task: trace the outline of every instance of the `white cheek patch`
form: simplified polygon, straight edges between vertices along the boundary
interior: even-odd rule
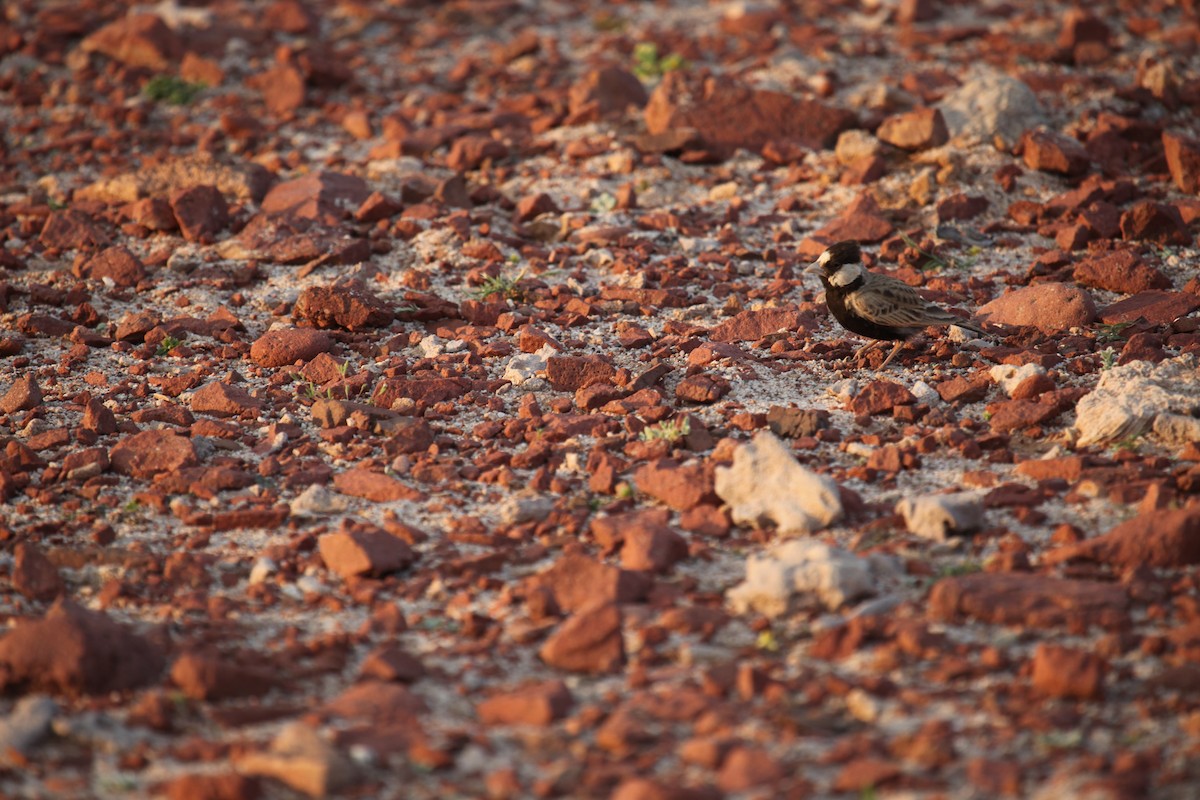
[[[849,264],[840,268],[829,277],[829,281],[831,285],[839,287],[848,286],[860,278],[862,274],[862,267],[857,264]]]

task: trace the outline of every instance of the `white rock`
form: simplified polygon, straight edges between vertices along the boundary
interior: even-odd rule
[[[1193,442],[1200,442],[1200,419],[1193,416],[1173,413],[1160,413],[1153,422],[1153,431],[1155,435],[1166,443],[1172,445],[1181,446]]]
[[[984,508],[981,494],[976,492],[964,492],[947,495],[927,495],[914,498],[906,498],[897,503],[895,509],[905,520],[908,530],[916,535],[938,541],[944,541],[951,535],[965,533],[979,528],[982,524]]]
[[[1075,427],[1078,433],[1078,447],[1111,442],[1143,434],[1153,427],[1172,439],[1180,433],[1187,433],[1171,415],[1190,417],[1200,408],[1200,374],[1193,355],[1183,355],[1160,362],[1135,361],[1102,372],[1096,388],[1077,402]],[[1162,423],[1155,422],[1160,415],[1167,415]]]
[[[910,389],[918,403],[932,405],[940,403],[941,399],[935,389],[923,380],[918,380]]]
[[[292,516],[309,516],[330,515],[344,512],[350,507],[351,499],[320,484],[311,484],[300,494],[295,497],[289,504]]]
[[[1034,92],[1023,82],[997,71],[989,71],[969,81],[947,96],[936,107],[941,110],[951,137],[962,137],[991,144],[998,136],[1007,147],[1015,144],[1023,132],[1045,121],[1044,113]]]
[[[843,511],[837,484],[830,477],[822,476],[799,464],[780,440],[769,431],[760,431],[752,441],[736,448],[731,467],[718,467],[715,472],[715,490],[719,497],[729,505],[734,523],[756,526],[772,521],[781,532],[805,533],[825,527],[841,517]]]
[[[883,147],[881,142],[867,131],[859,129],[850,129],[839,134],[835,149],[836,158],[840,164],[847,165],[861,159],[877,155],[882,151]]]
[[[1046,370],[1038,364],[1029,363],[1019,367],[1011,365],[999,365],[992,367],[989,374],[996,383],[1000,385],[1005,394],[1011,396],[1013,391],[1027,378],[1037,375],[1045,374]]]
[[[41,695],[28,695],[18,700],[10,713],[0,720],[0,763],[10,762],[10,753],[25,754],[50,733],[52,722],[59,709],[57,703],[51,698]]]
[[[250,572],[248,580],[251,585],[259,584],[265,581],[269,576],[277,571],[277,565],[272,559],[265,557],[260,557],[255,562]]]
[[[795,606],[804,604],[814,598],[829,609],[835,609],[852,600],[874,594],[881,577],[891,569],[882,559],[860,558],[852,553],[809,539],[789,540],[766,554],[754,554],[747,560],[746,580],[726,593],[727,600],[736,614],[752,610],[774,617],[787,613]]]
[[[510,494],[497,506],[497,513],[502,524],[512,525],[546,518],[553,509],[554,499],[550,496],[531,494]]]
[[[506,366],[502,377],[514,385],[518,386],[535,377],[546,370],[547,358],[540,353],[524,353],[513,357]]]

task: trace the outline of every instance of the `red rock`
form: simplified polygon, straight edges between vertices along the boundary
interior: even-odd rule
[[[390,306],[360,283],[356,281],[351,283],[309,287],[300,293],[293,310],[293,317],[298,320],[307,321],[319,328],[342,328],[350,331],[384,327],[391,323],[393,316]]]
[[[720,800],[721,796],[715,789],[694,788],[664,783],[662,781],[639,777],[630,777],[621,781],[609,796],[609,800]]]
[[[1151,241],[1161,245],[1193,245],[1193,238],[1189,233],[1180,213],[1174,206],[1144,200],[1122,213],[1120,220],[1121,237],[1128,240],[1142,240]]]
[[[712,328],[709,332],[710,341],[717,342],[758,341],[770,334],[782,331],[794,331],[804,327],[805,317],[797,309],[790,308],[769,308],[743,311]]]
[[[1200,509],[1193,507],[1184,509],[1158,510],[1142,514],[1116,526],[1106,534],[1043,554],[1044,563],[1061,563],[1075,559],[1095,561],[1123,567],[1134,567],[1145,565],[1167,568],[1200,564]]]
[[[849,205],[842,215],[812,234],[809,240],[819,243],[822,248],[837,241],[853,239],[865,244],[882,241],[895,230],[894,226],[882,216],[882,211],[875,200],[868,194],[864,193]]]
[[[262,212],[270,214],[283,214],[335,224],[349,216],[367,200],[371,193],[369,186],[358,176],[328,171],[317,171],[302,177],[278,184],[269,191],[262,201]]]
[[[314,11],[299,0],[276,0],[266,6],[263,11],[262,22],[265,29],[270,30],[275,30],[294,35],[301,35],[315,31],[319,23],[319,17]]]
[[[80,263],[72,270],[77,277],[100,280],[109,279],[118,287],[133,287],[147,276],[143,263],[125,247],[112,247],[102,251],[87,261]]]
[[[969,195],[958,193],[945,198],[938,202],[936,209],[939,221],[948,221],[973,219],[989,209],[989,201],[983,195]]]
[[[1129,337],[1118,359],[1118,365],[1123,365],[1135,361],[1149,361],[1155,363],[1165,360],[1168,356],[1163,347],[1163,337],[1157,334],[1149,333],[1138,333]]]
[[[774,785],[782,779],[787,773],[784,767],[763,749],[744,746],[736,746],[726,755],[716,776],[717,787],[724,792],[732,794],[744,792],[761,787]]]
[[[97,52],[130,67],[144,68],[156,72],[168,72],[177,59],[182,48],[180,38],[157,14],[139,13],[121,17],[100,28],[83,40],[80,48],[85,52]]]
[[[367,655],[363,662],[359,675],[360,680],[366,678],[385,681],[412,683],[423,677],[427,672],[419,659],[395,645],[383,645]]]
[[[318,548],[325,566],[344,580],[364,576],[378,577],[385,574],[403,570],[415,560],[415,555],[411,548],[402,540],[385,532],[369,530],[356,530],[348,532],[338,532],[321,535],[318,540]]]
[[[151,478],[161,473],[177,472],[187,467],[198,466],[199,460],[194,445],[190,439],[165,429],[153,429],[126,436],[110,449],[109,458],[113,471],[136,478]]]
[[[515,221],[520,224],[529,222],[543,214],[560,214],[561,210],[549,195],[544,193],[523,196],[518,202],[514,216]]]
[[[607,66],[589,71],[572,85],[568,94],[568,109],[571,117],[577,119],[592,112],[599,117],[624,114],[630,107],[642,109],[648,101],[648,96],[640,80],[630,72],[615,66]]]
[[[529,725],[544,727],[565,717],[573,705],[573,698],[567,686],[559,679],[545,682],[529,684],[518,689],[494,695],[476,706],[476,714],[483,725]]]
[[[1101,700],[1104,693],[1104,680],[1108,665],[1102,657],[1074,648],[1042,642],[1036,647],[1032,663],[1032,682],[1034,690],[1039,694],[1047,697],[1083,700]]]
[[[361,467],[348,470],[334,475],[333,486],[341,493],[375,502],[390,502],[400,500],[416,500],[422,498],[420,493],[399,480],[383,473]]]
[[[217,416],[238,416],[251,419],[257,418],[265,403],[261,398],[252,397],[244,387],[221,382],[210,382],[194,392],[190,401],[191,410],[196,413],[211,414]]]
[[[1043,575],[1019,573],[978,573],[971,575],[945,578],[934,585],[929,598],[929,614],[932,619],[946,621],[967,617],[993,623],[1037,628],[1070,626],[1085,630],[1090,624],[1113,630],[1129,626],[1128,600],[1125,590],[1118,585],[1091,581],[1063,579]]]
[[[163,656],[155,645],[102,613],[86,610],[66,600],[58,600],[41,620],[20,620],[0,641],[0,691],[43,692],[71,696],[103,694],[137,688],[157,680],[163,668]]]
[[[100,474],[108,469],[110,465],[107,448],[95,447],[69,453],[62,461],[62,473],[68,480],[82,481]]]
[[[810,149],[828,148],[833,145],[838,134],[855,123],[854,114],[816,101],[799,99],[790,94],[755,89],[728,78],[716,77],[700,77],[689,71],[672,71],[667,73],[651,95],[644,114],[648,133],[657,135],[680,129],[690,129],[698,134],[708,146],[731,150],[739,147],[756,151],[772,140],[793,140]]]
[[[873,183],[888,173],[888,166],[883,157],[876,155],[869,155],[855,158],[846,164],[840,180],[841,184],[847,186],[863,185]]]
[[[271,367],[289,366],[298,362],[306,362],[332,349],[334,343],[326,333],[310,328],[299,328],[295,329],[275,329],[266,332],[251,345],[249,359],[260,366]]]
[[[548,383],[556,390],[573,392],[590,385],[598,383],[612,383],[616,375],[616,369],[607,361],[599,357],[556,356],[548,357],[546,371]]]
[[[183,55],[179,70],[179,76],[185,81],[202,84],[206,87],[213,87],[220,86],[225,81],[225,72],[217,60],[203,57],[188,49]]]
[[[1020,462],[1013,471],[1017,474],[1036,480],[1062,479],[1071,482],[1078,481],[1082,474],[1084,465],[1082,456],[1064,456],[1055,458],[1030,459]]]
[[[92,399],[86,403],[81,424],[83,428],[101,435],[108,435],[116,432],[117,428],[115,416],[100,400]]]
[[[685,511],[701,504],[719,504],[714,487],[713,469],[706,463],[691,463],[684,465],[670,459],[660,459],[654,462],[640,466],[634,473],[634,480],[637,490],[654,498],[670,508],[680,511]]]
[[[372,402],[382,408],[391,408],[399,398],[407,398],[417,402],[436,403],[453,399],[464,395],[471,387],[470,383],[461,379],[447,378],[412,379],[408,378],[391,378],[379,383],[372,397]]]
[[[731,391],[732,387],[729,381],[722,376],[702,373],[684,377],[676,386],[675,394],[678,399],[685,402],[701,404],[710,404],[720,399]]]
[[[1064,410],[1054,405],[1020,399],[1008,399],[989,404],[986,409],[991,416],[988,421],[992,431],[999,433],[1006,433],[1044,424],[1059,415]]]
[[[327,714],[345,719],[383,724],[401,723],[415,727],[415,734],[420,735],[419,714],[426,710],[425,702],[421,697],[406,686],[401,684],[369,680],[354,684],[326,703],[321,711]]]
[[[553,632],[539,651],[539,655],[545,663],[552,667],[573,672],[598,673],[615,672],[625,664],[624,643],[621,626],[621,612],[615,604],[605,604],[574,613]]]
[[[139,312],[128,312],[119,320],[114,335],[117,340],[122,341],[140,342],[144,340],[144,336],[160,324],[162,318],[152,312],[143,311]]]
[[[946,143],[949,139],[948,129],[940,110],[933,108],[919,108],[914,110],[891,116],[885,119],[876,132],[877,139],[902,149],[913,151],[936,147]]]
[[[64,593],[64,585],[57,569],[36,545],[28,542],[20,542],[15,547],[11,578],[13,588],[29,599],[41,601],[50,601]]]
[[[1111,33],[1106,23],[1087,10],[1080,8],[1069,8],[1064,14],[1063,25],[1059,32],[1058,41],[1059,47],[1073,51],[1081,45],[1089,43],[1107,44],[1111,37]]]
[[[156,796],[164,797],[168,800],[256,800],[261,796],[262,792],[256,779],[233,772],[212,773],[206,772],[181,775],[171,779],[163,785]]]
[[[1186,194],[1200,194],[1200,140],[1167,131],[1162,133],[1162,142],[1168,167],[1173,180],[1178,188]]]
[[[1020,797],[1022,793],[1023,777],[1025,771],[1021,764],[1014,761],[997,761],[978,757],[967,762],[967,778],[970,784],[985,796],[1010,797]]]
[[[28,373],[15,381],[0,399],[0,413],[13,414],[19,411],[31,410],[41,405],[43,401],[43,395],[33,375]]]
[[[193,242],[209,243],[229,225],[230,219],[229,209],[224,197],[216,187],[208,185],[201,185],[187,188],[175,193],[170,199],[172,210],[179,228],[186,241]]]
[[[834,779],[833,790],[839,792],[859,792],[881,786],[901,776],[903,772],[897,764],[889,760],[867,756],[854,759],[845,764]]]
[[[665,525],[638,525],[624,531],[624,545],[621,551],[622,564],[626,569],[652,572],[666,572],[677,562],[688,556],[688,545],[685,539]]]
[[[896,406],[911,405],[916,404],[916,397],[902,385],[890,381],[876,380],[866,385],[849,403],[849,410],[857,416],[873,415],[883,413],[890,413]]]
[[[109,238],[97,225],[90,216],[75,208],[51,212],[39,235],[38,241],[45,247],[62,250],[73,249],[97,249],[108,246]]]
[[[278,687],[280,682],[278,673],[264,668],[249,668],[233,662],[228,656],[213,652],[187,652],[177,658],[170,671],[171,680],[186,696],[195,700],[216,701],[232,698],[261,696]]]
[[[354,219],[361,223],[373,223],[396,216],[403,210],[403,204],[389,196],[379,192],[374,192],[358,207],[354,214]]]
[[[1075,265],[1073,275],[1076,282],[1084,285],[1120,293],[1129,294],[1154,289],[1167,289],[1171,287],[1171,281],[1160,271],[1143,263],[1139,257],[1131,250],[1124,250],[1113,253],[1082,260]]]
[[[1096,319],[1096,309],[1091,297],[1085,290],[1068,284],[1048,282],[1025,287],[1006,293],[978,309],[977,318],[993,324],[1036,327],[1045,332],[1051,333],[1065,331],[1073,327],[1084,327]]]
[[[972,379],[960,376],[955,377],[938,383],[935,388],[941,398],[946,402],[975,402],[984,398],[993,384],[987,376],[978,376]]]
[[[645,597],[652,585],[651,580],[644,574],[621,569],[605,564],[582,555],[570,554],[561,557],[549,568],[528,581],[529,590],[544,589],[550,593],[559,609],[568,614],[600,604],[619,604],[637,602]]]
[[[500,141],[484,135],[476,134],[471,134],[455,139],[446,158],[446,166],[456,171],[463,172],[475,169],[487,161],[497,161],[504,158],[508,155],[508,148]]]
[[[1085,148],[1077,140],[1050,130],[1040,129],[1026,133],[1022,140],[1024,163],[1031,169],[1068,175],[1077,175],[1086,171],[1090,164],[1090,158]]]
[[[293,65],[281,64],[254,76],[246,82],[249,87],[262,92],[265,106],[275,116],[289,118],[307,102],[307,91],[305,78],[302,72]]]
[[[903,25],[909,25],[920,22],[927,22],[937,19],[940,15],[940,0],[902,0],[896,11],[896,20]]]
[[[1200,307],[1200,297],[1187,292],[1155,291],[1144,291],[1105,307],[1099,315],[1101,321],[1106,324],[1113,324],[1125,322],[1134,322],[1141,318],[1155,325],[1170,324],[1183,317]]]

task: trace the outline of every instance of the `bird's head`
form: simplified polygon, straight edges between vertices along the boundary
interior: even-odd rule
[[[863,276],[864,269],[861,257],[861,251],[858,242],[853,240],[846,240],[831,245],[810,265],[806,272],[817,274],[822,278],[822,282],[833,287],[842,287],[850,285]]]

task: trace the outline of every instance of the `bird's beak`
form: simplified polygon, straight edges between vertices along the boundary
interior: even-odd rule
[[[814,261],[803,270],[804,274],[815,275],[822,275],[822,266],[818,261]]]

